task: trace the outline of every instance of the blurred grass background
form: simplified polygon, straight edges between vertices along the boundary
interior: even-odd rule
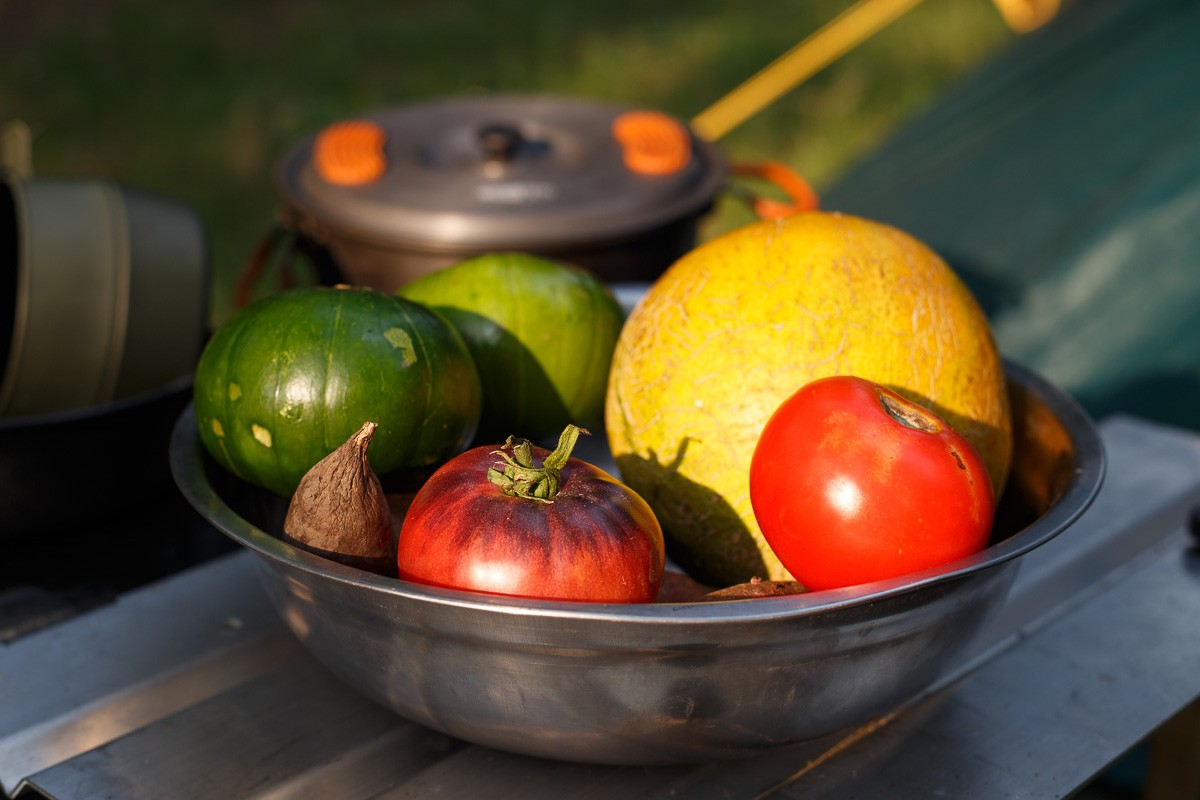
[[[851,0],[659,0],[614,0],[589,4],[547,0],[345,0],[341,2],[190,0],[165,3],[143,0],[0,0],[0,120],[24,119],[32,129],[35,173],[49,177],[110,178],[186,201],[201,214],[209,235],[214,271],[212,310],[215,323],[227,316],[232,280],[275,218],[274,164],[294,141],[340,118],[421,99],[489,91],[549,92],[657,108],[690,119],[849,6]],[[719,144],[732,160],[778,159],[794,167],[820,190],[863,153],[934,100],[941,91],[1014,36],[990,0],[928,0],[722,138]],[[705,224],[705,238],[751,219],[739,202],[723,198]]]

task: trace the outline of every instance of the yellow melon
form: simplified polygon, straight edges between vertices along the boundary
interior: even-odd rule
[[[972,294],[943,259],[921,241],[894,227],[852,215],[818,211],[754,223],[703,243],[677,261],[648,290],[625,323],[614,354],[606,398],[605,419],[608,440],[623,481],[644,496],[660,518],[674,560],[694,578],[720,587],[759,577],[784,581],[790,578],[760,534],[749,499],[748,472],[753,450],[765,422],[783,400],[809,381],[834,374],[851,374],[882,383],[932,410],[967,436],[983,456],[999,495],[1011,460],[1011,415],[1002,362],[987,319]]]

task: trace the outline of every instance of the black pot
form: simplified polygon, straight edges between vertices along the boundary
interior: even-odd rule
[[[185,376],[160,388],[100,406],[45,414],[0,418],[0,538],[74,531],[85,531],[126,511],[157,502],[174,488],[168,467],[168,445],[173,424],[191,398],[192,377]]]
[[[487,252],[522,251],[567,261],[590,269],[609,282],[650,281],[696,243],[697,226],[725,184],[729,170],[720,151],[672,116],[618,105],[544,96],[482,95],[435,101],[390,109],[333,124],[296,144],[281,162],[276,173],[286,227],[297,234],[305,251],[328,254],[328,263],[348,281],[392,292],[409,281],[464,258]]]

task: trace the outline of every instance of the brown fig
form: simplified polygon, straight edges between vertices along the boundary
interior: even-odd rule
[[[396,546],[392,516],[387,497],[367,458],[368,447],[377,427],[376,423],[368,421],[342,445],[312,467],[301,480],[290,502],[284,524],[284,540],[316,554],[358,568],[385,575],[394,575],[396,570]]]

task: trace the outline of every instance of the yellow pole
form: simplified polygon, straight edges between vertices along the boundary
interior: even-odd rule
[[[823,68],[922,1],[918,0],[857,0],[857,2],[718,101],[692,119],[691,123],[697,134],[710,140],[718,139],[811,75]]]
[[[923,0],[859,0],[853,5],[704,111],[692,118],[692,126],[699,135],[710,140],[718,139],[782,95],[908,11]],[[992,0],[1008,26],[1017,33],[1025,33],[1040,27],[1056,15],[1061,0]]]

